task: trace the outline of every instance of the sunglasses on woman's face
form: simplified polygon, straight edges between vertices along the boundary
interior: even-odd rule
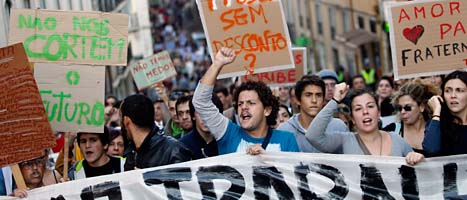
[[[412,106],[411,105],[399,106],[401,105],[396,105],[395,108],[396,111],[401,112],[403,110],[407,111],[408,112],[412,110]]]

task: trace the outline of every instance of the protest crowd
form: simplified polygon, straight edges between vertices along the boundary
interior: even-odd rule
[[[467,149],[463,142],[467,139],[467,70],[455,70],[443,75],[394,80],[394,76],[390,74],[379,77],[375,72],[371,78],[365,70],[352,77],[345,79],[341,71],[324,69],[315,74],[309,73],[297,78],[294,85],[272,87],[260,81],[242,81],[238,79],[217,79],[223,67],[239,59],[234,49],[222,47],[210,58],[206,41],[195,41],[183,26],[183,21],[178,12],[180,4],[170,8],[153,7],[150,12],[154,22],[152,28],[155,54],[167,50],[178,74],[121,100],[112,94],[106,94],[104,124],[100,133],[88,132],[72,133],[69,140],[65,142],[65,132],[56,132],[57,144],[54,148],[45,150],[41,157],[18,163],[28,189],[18,189],[12,178],[12,173],[8,166],[2,168],[0,176],[0,194],[26,198],[29,190],[49,185],[81,179],[179,163],[221,155],[240,152],[256,156],[266,152],[298,152],[403,157],[408,165],[416,165],[431,157],[467,154]],[[57,159],[48,158],[54,153],[59,154]],[[68,168],[68,173],[64,173],[64,167]]]

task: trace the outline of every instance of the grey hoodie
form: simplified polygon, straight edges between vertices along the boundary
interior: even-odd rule
[[[320,153],[320,151],[313,146],[312,145],[307,139],[305,136],[306,130],[306,129],[302,127],[298,120],[300,115],[301,114],[295,114],[287,121],[281,124],[277,129],[292,132],[294,135],[301,151],[301,152],[316,153]],[[326,129],[326,132],[348,132],[348,128],[342,120],[336,118],[332,118]]]

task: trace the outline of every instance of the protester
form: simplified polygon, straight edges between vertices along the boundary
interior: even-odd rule
[[[177,101],[175,106],[176,110],[177,117],[179,120],[179,124],[182,129],[183,127],[183,133],[180,135],[178,135],[179,139],[185,135],[184,133],[187,133],[191,131],[193,126],[192,119],[190,113],[190,109],[189,104],[192,98],[192,96],[181,96]]]
[[[18,164],[25,183],[27,188],[28,189],[21,189],[15,188],[11,196],[23,198],[27,197],[27,190],[29,190],[41,187],[58,183],[61,177],[58,174],[54,181],[50,181],[46,179],[44,181],[45,174],[48,172],[52,172],[46,168],[48,158],[46,149],[41,157],[26,161],[22,162]],[[55,176],[55,172],[53,172]]]
[[[234,94],[235,107],[239,116],[239,125],[234,124],[225,117],[219,113],[211,101],[212,91],[218,75],[223,66],[232,62],[235,58],[234,50],[223,47],[215,56],[212,64],[206,73],[202,78],[195,91],[193,99],[193,105],[203,121],[218,142],[219,154],[225,154],[235,152],[247,152],[251,154],[257,154],[264,150],[269,151],[293,151],[297,152],[299,150],[295,139],[291,133],[275,130],[269,127],[275,125],[279,102],[276,97],[272,95],[271,89],[261,82],[246,82],[241,84]]]
[[[393,101],[394,107],[398,113],[398,117],[401,122],[395,123],[391,123],[382,130],[394,132],[402,137],[411,145],[414,151],[426,155],[423,149],[422,144],[425,134],[425,128],[426,124],[430,119],[429,111],[427,103],[431,97],[438,94],[436,88],[431,84],[424,82],[420,79],[416,79],[403,85],[395,95]]]
[[[306,131],[318,113],[323,107],[327,90],[325,90],[325,86],[324,81],[317,76],[313,75],[304,76],[296,83],[295,88],[296,95],[300,106],[300,113],[293,115],[289,120],[278,127],[279,131],[280,130],[288,131],[293,133],[300,148],[301,152],[308,152],[315,153],[320,151],[315,148],[305,137]],[[337,119],[332,119],[327,127],[327,131],[333,132],[336,131],[348,131],[347,127],[341,120]]]
[[[299,103],[299,102],[295,94],[295,87],[291,87],[289,90],[290,102],[290,112],[293,114],[299,113],[300,112]]]
[[[285,122],[290,119],[291,115],[292,115],[288,109],[288,107],[282,104],[280,106],[279,104],[279,109],[278,114],[276,118],[276,125],[273,126],[273,128],[276,128],[281,124]]]
[[[374,91],[375,89],[376,82],[378,79],[377,74],[375,68],[370,66],[370,62],[369,62],[368,58],[364,60],[364,67],[361,71],[361,74],[364,80],[366,85],[370,90],[370,91]]]
[[[335,71],[327,69],[323,69],[317,74],[324,82],[326,90],[325,93],[324,104],[322,105],[326,105],[332,98],[334,93],[335,87],[338,81],[338,77]]]
[[[171,120],[169,120],[164,131],[164,134],[178,139],[185,133],[182,127],[180,127],[179,120],[176,111],[176,103],[178,99],[178,98],[188,95],[184,92],[176,91],[173,91],[171,94],[167,103],[168,108],[171,116]]]
[[[110,129],[109,134],[109,145],[107,149],[107,154],[110,156],[122,157],[124,152],[125,146],[127,143],[125,138],[120,129]]]
[[[393,81],[388,77],[386,76],[382,76],[377,85],[377,89],[376,93],[378,98],[378,104],[380,108],[381,112],[381,117],[384,117],[393,115],[394,111],[394,107],[391,103],[391,95],[393,91],[394,85]]]
[[[348,91],[348,87],[345,83],[337,84],[333,100],[328,103],[318,114],[312,122],[305,137],[317,148],[323,152],[331,153],[336,151],[337,149],[342,148],[342,153],[347,154],[372,155],[389,156],[401,156],[405,157],[408,164],[412,165],[421,161],[424,157],[423,155],[412,151],[411,146],[398,135],[392,132],[387,132],[378,130],[378,120],[380,112],[376,97],[365,91],[360,91],[352,95],[350,99],[351,107],[351,115],[356,127],[357,132],[327,132],[326,129],[331,119],[333,113],[337,108],[338,103],[342,100]]]
[[[12,194],[13,190],[13,183],[12,174],[11,170],[9,166],[5,166],[0,168],[0,196],[4,196]]]
[[[167,107],[164,105],[164,101],[160,99],[153,101],[154,111],[155,115],[154,116],[154,122],[157,127],[158,127],[159,131],[159,133],[163,133],[166,125],[166,121],[164,120],[163,113],[163,107]]]
[[[200,159],[219,155],[218,154],[218,147],[217,142],[214,137],[209,130],[204,124],[198,112],[196,112],[192,102],[190,100],[189,105],[190,113],[193,125],[193,129],[186,135],[180,139],[180,143],[181,142],[192,151],[194,155],[194,159]],[[213,103],[219,111],[219,113],[223,113],[223,106],[221,101],[216,95],[212,95],[211,99]]]
[[[364,90],[366,86],[365,83],[365,81],[362,75],[357,75],[353,77],[352,78],[351,92],[355,93],[360,90]]]
[[[222,103],[224,111],[230,108],[231,106],[231,98],[227,89],[228,88],[222,87],[216,87],[214,90],[215,95],[219,98]]]
[[[107,155],[107,150],[109,142],[109,131],[107,127],[104,127],[104,133],[93,133],[79,132],[77,136],[77,140],[80,148],[85,159],[78,161],[69,169],[68,174],[70,180],[74,180],[111,174],[123,172],[123,166],[125,162],[124,158],[119,158]]]
[[[143,95],[136,94],[126,97],[121,106],[120,110],[122,129],[122,133],[124,133],[131,142],[131,144],[126,151],[125,171],[132,170],[136,168],[140,169],[183,162],[190,160],[192,156],[190,151],[174,138],[164,135],[158,134],[158,129],[154,122],[154,108],[150,99]]]
[[[290,105],[291,101],[291,99],[289,95],[289,89],[286,87],[279,87],[278,90],[278,92],[276,96],[278,96],[279,104],[284,105]]]
[[[47,149],[43,151],[45,151],[46,167],[46,168],[44,172],[43,181],[44,185],[50,185],[60,183],[62,179],[62,175],[56,170],[54,168],[50,169],[49,167],[51,164],[53,168],[53,159],[49,158],[51,151],[50,149]]]
[[[442,86],[442,92],[441,96],[432,96],[428,102],[429,106],[433,112],[432,119],[425,131],[425,138],[423,141],[423,148],[428,155],[433,156],[444,156],[462,154],[467,154],[467,148],[464,146],[467,141],[467,114],[467,72],[458,70],[447,75],[443,81]]]

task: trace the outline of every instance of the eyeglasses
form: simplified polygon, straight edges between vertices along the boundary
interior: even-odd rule
[[[397,105],[394,107],[396,111],[401,112],[403,110],[407,111],[411,111],[412,110],[412,106],[411,105],[399,106],[401,105]]]
[[[46,157],[45,156],[43,157],[32,160],[27,161],[20,163],[19,164],[20,167],[25,169],[27,170],[32,168],[34,164],[35,165],[38,167],[42,167],[45,166],[46,161]]]

